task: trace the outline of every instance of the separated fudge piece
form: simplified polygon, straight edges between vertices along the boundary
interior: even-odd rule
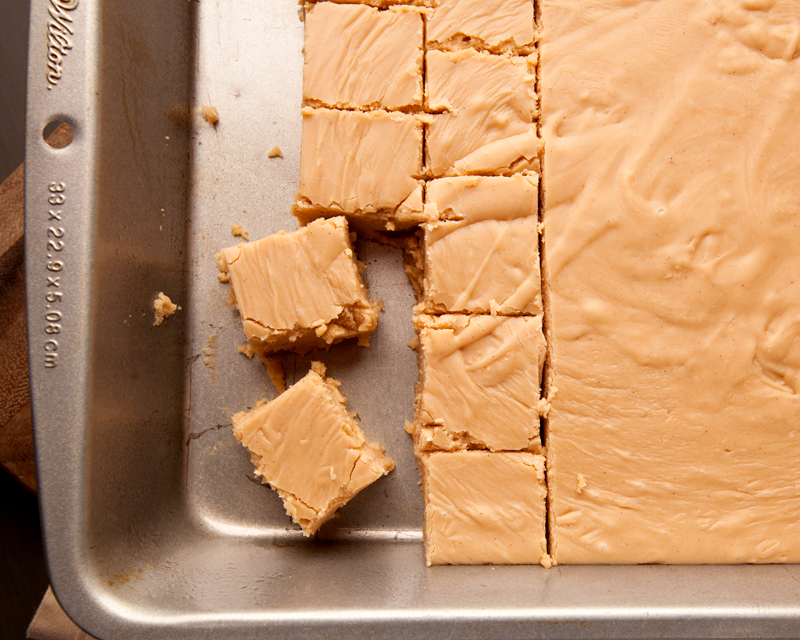
[[[421,463],[425,501],[426,564],[550,564],[547,553],[545,527],[545,506],[544,457],[530,453],[494,453],[479,451],[463,451],[452,453],[434,453],[422,456]]]
[[[517,176],[509,177],[460,177],[434,180],[427,183],[426,210],[437,220],[424,225],[424,306],[427,313],[458,312],[538,315],[542,313],[538,213],[538,176]]]
[[[422,442],[416,437],[418,449],[423,443],[432,448],[437,440],[444,442],[453,441],[454,445],[442,445],[443,449],[461,448],[465,446],[495,450],[540,450],[540,378],[546,352],[540,317],[513,317],[446,315],[442,316],[418,316],[415,320],[419,334],[420,381],[418,389],[416,425],[445,432],[436,437],[425,434]]]
[[[557,563],[731,563],[800,562],[800,251],[800,10],[795,0],[761,2],[719,1],[710,20],[707,5],[689,0],[632,3],[625,1],[542,0],[542,132],[547,144],[545,260],[552,323],[552,389],[548,445],[552,545]]]
[[[299,188],[293,212],[303,224],[316,218],[347,214],[354,228],[376,230],[390,230],[410,228],[426,220],[423,210],[422,183],[419,177],[422,173],[422,124],[416,117],[402,113],[342,111],[304,108]]]
[[[396,109],[422,106],[423,28],[422,15],[419,10],[408,7],[392,7],[384,11],[361,5],[342,5],[329,2],[322,2],[306,8],[303,83],[304,104],[316,106],[367,109],[371,108]]]
[[[536,36],[533,0],[437,0],[428,18],[426,30],[426,43],[428,48],[458,49],[470,46],[477,49],[486,49],[495,53],[510,52],[520,54],[534,53]]]
[[[429,110],[442,112],[431,116],[426,135],[426,166],[432,176],[476,174],[503,175],[539,169],[538,154],[542,144],[537,139],[534,121],[538,114],[535,83],[535,56],[525,57],[497,56],[471,49],[453,52],[431,51],[426,52],[427,74],[427,105]]]
[[[311,371],[302,379],[270,403],[261,403],[248,413],[242,412],[233,415],[234,435],[250,452],[256,475],[278,492],[288,513],[302,528],[305,536],[312,536],[323,523],[332,518],[337,510],[363,489],[393,469],[394,462],[384,455],[383,447],[367,439],[346,408],[346,400],[338,389],[339,381],[323,377],[326,369],[319,363],[314,363]]]
[[[319,220],[293,233],[281,233],[256,241],[225,249],[220,255],[220,268],[227,272],[241,317],[246,337],[255,350],[263,355],[280,350],[304,352],[356,336],[364,345],[377,324],[379,305],[369,299],[360,276],[351,244],[346,220],[340,217],[327,220]]]

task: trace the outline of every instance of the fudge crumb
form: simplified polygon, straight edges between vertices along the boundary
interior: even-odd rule
[[[217,382],[217,376],[216,367],[217,363],[215,357],[217,353],[217,342],[218,334],[214,333],[208,337],[208,346],[202,350],[205,355],[203,359],[203,364],[210,369],[210,374],[213,382]]]
[[[581,494],[587,485],[585,477],[583,474],[577,474],[577,480],[576,487],[577,493]]]
[[[248,343],[243,345],[238,345],[237,350],[239,353],[243,354],[249,358],[252,359],[256,352],[252,345]]]
[[[538,411],[540,416],[547,418],[549,414],[551,408],[551,404],[545,399],[543,398],[538,401],[537,406]]]
[[[420,342],[418,336],[407,342],[407,346],[411,349],[414,350],[418,350]]]
[[[153,304],[153,306],[155,313],[154,325],[159,326],[165,319],[173,314],[178,310],[181,310],[181,307],[173,303],[163,292],[159,292]]]
[[[244,238],[245,241],[249,241],[249,232],[241,225],[235,223],[231,225],[231,232],[233,236],[238,236]]]
[[[216,124],[219,120],[219,116],[216,107],[207,105],[201,105],[201,112],[204,119],[212,125]]]
[[[229,282],[230,278],[229,276],[227,263],[225,259],[223,254],[220,252],[215,255],[219,272],[217,275],[220,282],[225,283]]]
[[[269,158],[274,158],[278,157],[282,158],[284,157],[282,151],[279,146],[275,145],[267,154]]]
[[[311,370],[318,374],[321,377],[325,377],[326,369],[325,364],[319,361],[312,361],[311,366]]]

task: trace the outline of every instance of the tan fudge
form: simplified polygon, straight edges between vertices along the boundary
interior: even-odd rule
[[[418,6],[423,7],[429,5],[432,0],[305,0],[306,7],[324,2],[332,2],[337,4],[350,5],[362,5],[376,7],[383,9],[388,9],[395,5],[414,6]]]
[[[384,455],[383,447],[367,439],[346,408],[345,399],[338,390],[339,382],[324,377],[324,366],[314,362],[314,368],[302,379],[271,402],[258,404],[250,413],[241,412],[233,415],[234,435],[250,453],[256,474],[277,491],[283,501],[288,515],[301,527],[305,536],[313,536],[322,524],[334,516],[335,512],[360,491],[393,469],[395,463]]]
[[[306,8],[303,80],[303,98],[306,105],[323,107],[368,109],[375,108],[392,110],[422,106],[423,94],[422,78],[423,60],[423,19],[419,10],[409,7],[394,6],[383,12],[365,5],[344,5],[327,2],[322,2]]]
[[[226,249],[221,253],[220,268],[227,272],[241,317],[248,342],[262,355],[282,350],[303,352],[354,337],[366,344],[377,323],[380,306],[370,300],[360,276],[351,244],[346,220],[340,217],[327,220],[319,220],[293,233],[282,233]]]
[[[416,426],[432,428],[421,432],[422,440],[417,437],[417,448],[461,448],[465,446],[495,450],[540,450],[540,378],[546,352],[540,317],[513,317],[446,315],[442,316],[419,316],[415,319],[419,333],[420,380],[418,389]]]
[[[481,451],[463,451],[452,453],[433,453],[420,457],[425,498],[425,532],[427,564],[550,564],[547,552],[545,528],[545,504],[544,457],[530,453],[493,453]]]
[[[535,82],[536,55],[525,57],[498,56],[470,49],[451,52],[429,50],[426,54],[427,76],[427,107],[440,113],[431,116],[426,136],[427,169],[432,176],[476,174],[505,175],[539,168],[538,154],[541,148],[534,123],[538,113]]]
[[[424,225],[424,307],[427,313],[461,312],[538,315],[542,313],[541,280],[539,261],[538,176],[514,176],[510,177],[457,177],[430,181],[427,186],[426,209],[437,220]]]
[[[457,49],[467,47],[488,50],[495,53],[506,53],[529,54],[534,52],[536,36],[533,0],[437,0],[427,21],[426,34],[426,42],[427,48]]]
[[[293,212],[304,225],[317,217],[328,217],[345,214],[355,228],[377,230],[408,229],[426,220],[423,210],[422,181],[422,122],[412,115],[382,111],[359,112],[304,108],[301,156],[300,181]]]
[[[790,0],[761,2],[725,0],[709,4],[685,0],[651,2],[543,0],[542,73],[543,136],[547,146],[545,246],[552,317],[552,399],[548,444],[552,548],[558,563],[731,563],[800,562],[800,342],[800,204],[800,3]]]

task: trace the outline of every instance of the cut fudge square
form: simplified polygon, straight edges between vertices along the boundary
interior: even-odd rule
[[[544,478],[544,456],[523,452],[497,453],[478,451],[462,451],[450,453],[431,453],[421,457],[421,463],[425,501],[426,564],[550,564],[547,553],[545,527],[545,502],[546,490]]]
[[[538,315],[542,313],[541,282],[539,259],[538,177],[517,175],[510,177],[458,177],[433,180],[427,184],[426,209],[437,220],[424,225],[424,306],[427,313],[459,312]]]
[[[422,173],[422,123],[418,118],[404,113],[377,111],[362,112],[304,108],[301,153],[300,181],[293,212],[303,224],[320,217],[347,215],[353,227],[362,230],[398,230],[410,228],[427,219],[423,211],[422,182],[419,178]]]
[[[495,53],[506,53],[529,54],[534,52],[536,36],[533,0],[439,0],[430,11],[426,29],[427,48],[459,49],[469,46],[478,49],[485,49]]]
[[[540,379],[546,351],[540,315],[519,317],[450,315],[434,316],[421,315],[415,318],[419,337],[420,381],[418,388],[416,425],[443,431],[438,437],[441,442],[452,441],[456,443],[441,448],[478,448],[496,451],[539,450],[541,446],[540,433]]]
[[[534,121],[538,114],[535,86],[535,56],[523,57],[498,56],[472,49],[450,52],[431,50],[426,53],[427,73],[427,105],[430,111],[441,112],[430,116],[426,136],[426,163],[428,171],[432,176],[475,174],[502,175],[539,170],[538,153],[541,146],[536,134]]]
[[[309,6],[322,3],[323,1],[346,5],[363,5],[385,9],[390,8],[395,5],[410,6],[428,6],[433,0],[306,0],[305,5],[307,12]]]
[[[262,355],[281,350],[304,352],[357,336],[364,345],[377,324],[380,304],[370,300],[360,275],[350,240],[347,221],[342,217],[315,222],[293,233],[280,233],[252,242],[225,249],[220,255],[220,268],[227,272],[242,320],[245,334],[250,344]]]
[[[420,10],[410,7],[394,6],[384,11],[364,5],[345,5],[328,2],[307,6],[305,20],[305,60],[303,72],[303,96],[306,105],[339,108],[369,108],[398,109],[421,106],[423,98],[422,72],[423,64],[423,24]]]
[[[263,401],[248,413],[240,412],[233,416],[234,435],[250,453],[256,474],[277,491],[283,500],[288,515],[301,526],[305,536],[311,536],[342,506],[363,489],[393,469],[394,462],[384,455],[384,447],[367,439],[346,408],[346,400],[338,389],[339,381],[324,377],[325,369],[321,363],[314,363],[310,372],[296,384],[269,403]]]

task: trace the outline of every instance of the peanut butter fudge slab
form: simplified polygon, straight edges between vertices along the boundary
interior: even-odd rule
[[[471,174],[501,175],[538,170],[540,144],[536,136],[535,120],[538,115],[535,81],[536,56],[521,57],[498,56],[468,48],[452,52],[430,50],[426,52],[426,100],[428,109],[439,113],[430,116],[426,134],[426,165],[431,177]]]
[[[800,561],[800,253],[800,40],[800,3],[783,0],[772,2],[662,0],[658,2],[543,0],[541,84],[546,161],[545,273],[550,303],[552,396],[548,440],[552,548],[558,563],[751,563]]]
[[[411,228],[428,219],[423,210],[423,194],[421,176],[423,172],[422,143],[422,122],[412,115],[382,111],[367,112],[304,108],[301,153],[300,180],[293,211],[303,225],[316,218],[347,215],[353,228],[372,230],[401,230]]]
[[[339,390],[339,381],[324,377],[325,367],[320,363],[314,363],[312,370],[296,384],[268,404],[263,401],[248,413],[242,412],[233,415],[234,434],[241,444],[250,452],[256,475],[278,492],[284,502],[287,513],[302,528],[304,536],[311,536],[342,506],[358,493],[394,468],[394,462],[384,455],[384,447],[367,439],[346,408],[346,400]]]
[[[430,11],[426,29],[426,45],[428,49],[440,49],[451,50],[469,47],[488,50],[494,53],[506,53],[527,54],[534,53],[537,33],[535,27],[534,5],[533,0],[437,0]]]
[[[340,217],[316,221],[293,233],[282,233],[226,249],[220,255],[220,267],[228,276],[241,317],[248,342],[262,355],[281,350],[308,351],[314,348],[325,347],[348,338],[357,337],[365,344],[377,324],[379,304],[370,300],[359,273],[349,234],[346,219]]]
[[[530,453],[493,453],[481,451],[463,451],[451,453],[432,453],[421,457],[425,510],[426,561],[428,565],[449,564],[549,564],[545,531],[545,506],[544,457]]]
[[[423,17],[419,10],[411,7],[395,6],[383,11],[364,5],[346,5],[329,2],[320,3],[306,6],[303,81],[303,96],[305,105],[338,108],[370,109],[375,108],[391,110],[423,107]]]
[[[467,316],[463,315],[424,316],[415,317],[419,338],[420,381],[418,387],[416,429],[422,438],[414,434],[417,448],[434,448],[453,449],[465,447],[507,451],[526,450],[539,451],[541,446],[540,433],[540,378],[546,352],[541,317]]]
[[[424,224],[424,307],[427,314],[452,312],[538,315],[542,313],[540,263],[539,257],[538,177],[517,175],[510,177],[458,177],[428,181],[426,193],[426,209],[436,221]]]

